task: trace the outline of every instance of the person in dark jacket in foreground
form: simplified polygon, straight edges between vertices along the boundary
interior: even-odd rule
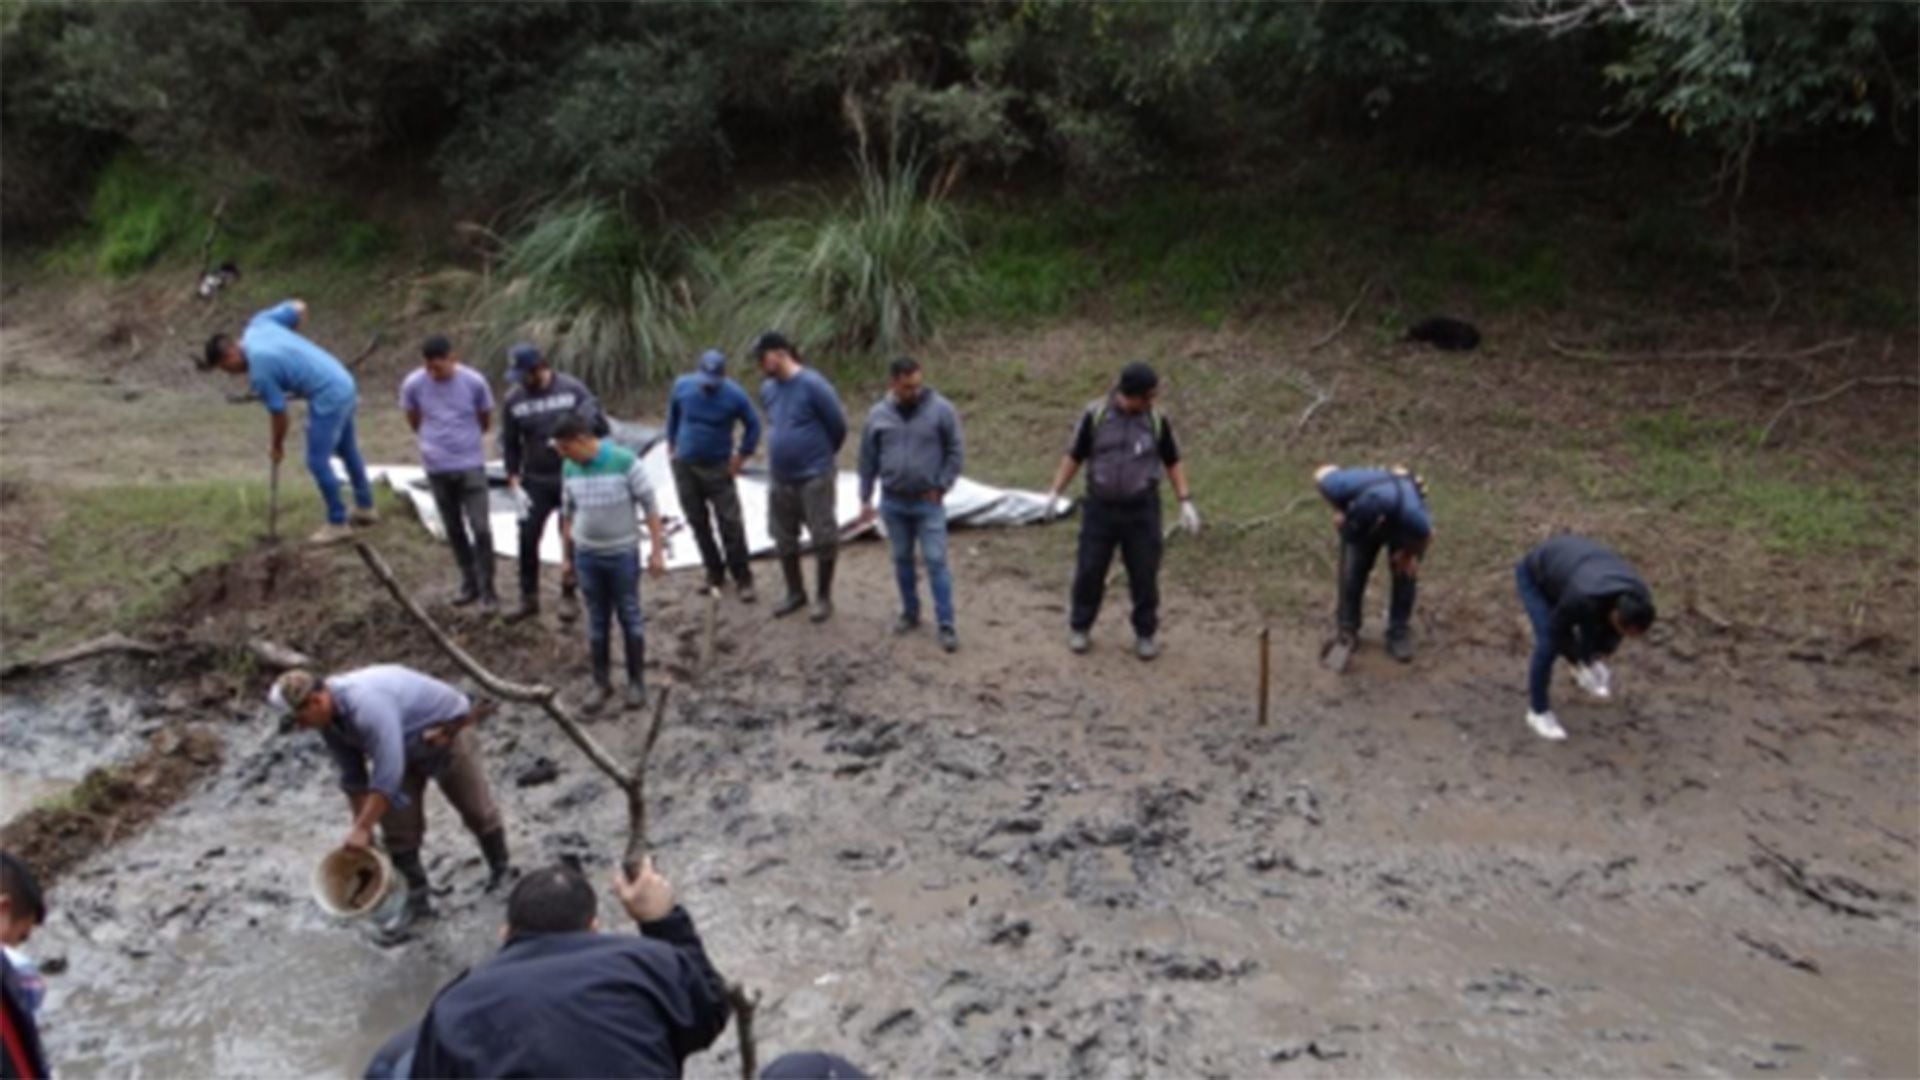
[[[1516,567],[1518,591],[1533,627],[1535,645],[1529,669],[1529,726],[1544,739],[1562,740],[1567,737],[1550,708],[1549,685],[1555,657],[1564,657],[1572,663],[1577,684],[1600,700],[1611,697],[1610,673],[1602,660],[1613,653],[1624,637],[1639,637],[1654,624],[1655,610],[1649,587],[1623,559],[1597,542],[1571,534],[1550,539],[1527,554]]]
[[[1429,545],[1433,530],[1421,479],[1405,468],[1343,468],[1327,463],[1314,472],[1317,489],[1335,509],[1334,522],[1341,539],[1340,574],[1336,617],[1337,635],[1329,651],[1329,665],[1339,671],[1356,643],[1363,620],[1362,607],[1366,584],[1383,546],[1389,553],[1391,593],[1385,642],[1390,656],[1403,663],[1411,661],[1413,654],[1409,621],[1414,607],[1418,567]]]
[[[878,516],[883,518],[891,548],[902,605],[896,632],[908,633],[920,626],[920,609],[913,552],[917,540],[927,569],[940,646],[949,653],[958,648],[949,562],[945,495],[960,478],[965,456],[959,416],[950,403],[925,383],[919,363],[903,356],[891,363],[889,394],[871,408],[861,439],[859,462],[861,523],[870,523],[877,515],[872,502],[877,484],[882,495]]]
[[[673,889],[647,859],[635,878],[618,871],[613,886],[627,914],[638,923],[640,937],[598,932],[595,892],[579,870],[562,863],[524,876],[510,896],[502,951],[442,990],[423,1018],[411,1068],[416,1077],[680,1077],[686,1058],[709,1047],[726,1027],[731,1011],[723,980],[710,964],[690,916],[675,903]]]
[[[51,1074],[37,1028],[36,1017],[40,995],[45,992],[36,974],[15,968],[15,950],[26,943],[35,928],[45,921],[46,906],[39,884],[26,864],[10,853],[0,852],[0,944],[6,947],[0,951],[0,1076],[12,1080],[39,1080]]]

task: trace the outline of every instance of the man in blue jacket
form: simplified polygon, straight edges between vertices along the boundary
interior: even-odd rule
[[[255,314],[237,341],[225,333],[214,334],[205,345],[205,366],[248,377],[253,391],[270,414],[270,456],[276,466],[282,459],[289,425],[288,399],[303,398],[309,403],[306,462],[326,506],[327,523],[310,538],[317,544],[343,540],[350,534],[347,526],[376,524],[372,491],[355,435],[357,388],[351,373],[331,354],[297,332],[307,315],[307,305],[294,298]],[[331,458],[338,456],[347,469],[356,507],[350,515],[342,501]]]
[[[1655,610],[1649,587],[1621,557],[1590,539],[1566,534],[1550,540],[1528,553],[1515,568],[1519,594],[1533,627],[1535,643],[1529,670],[1529,725],[1540,737],[1558,741],[1567,736],[1551,710],[1549,692],[1552,667],[1557,656],[1572,662],[1577,683],[1592,696],[1602,699],[1611,697],[1610,673],[1603,660],[1617,649],[1623,637],[1640,637],[1654,624]]]
[[[903,607],[895,631],[905,634],[919,627],[920,611],[913,551],[917,540],[926,565],[940,646],[949,653],[958,648],[948,555],[947,522],[944,497],[961,475],[965,455],[960,422],[952,404],[924,383],[924,374],[916,361],[903,357],[891,362],[889,394],[871,408],[862,435],[859,459],[861,523],[871,522],[876,516],[872,503],[876,481],[883,495],[878,515],[884,519]]]
[[[690,915],[675,903],[672,888],[647,859],[634,879],[617,871],[614,892],[639,929],[639,937],[598,932],[594,890],[577,868],[561,864],[526,875],[510,894],[501,952],[441,990],[422,1021],[411,1073],[422,1077],[680,1077],[687,1057],[709,1047],[729,1022],[730,1006],[723,981],[709,962]]]
[[[710,588],[719,589],[730,570],[742,602],[753,602],[755,595],[736,481],[744,462],[754,454],[760,437],[761,423],[745,390],[726,375],[726,357],[716,349],[701,355],[698,372],[677,378],[671,394],[666,433],[677,495],[702,556]],[[744,429],[737,447],[733,439],[736,425]],[[715,542],[715,521],[725,551]]]
[[[780,333],[769,331],[755,340],[751,352],[766,378],[760,395],[767,416],[770,472],[769,525],[788,593],[771,613],[777,618],[792,614],[808,605],[800,561],[800,530],[804,524],[815,554],[817,572],[816,597],[808,618],[822,623],[832,615],[831,595],[838,541],[836,457],[849,430],[837,392],[825,378],[803,365],[797,347]]]
[[[1405,468],[1343,468],[1328,463],[1314,473],[1317,490],[1334,508],[1334,523],[1341,540],[1340,574],[1336,617],[1337,635],[1327,652],[1329,666],[1341,671],[1355,644],[1363,621],[1362,606],[1366,584],[1383,546],[1388,550],[1391,586],[1386,647],[1393,659],[1405,663],[1413,658],[1410,621],[1415,601],[1417,573],[1433,533],[1422,480]]]

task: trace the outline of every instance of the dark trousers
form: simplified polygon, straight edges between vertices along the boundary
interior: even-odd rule
[[[612,620],[617,616],[624,634],[626,669],[630,683],[641,685],[644,654],[644,622],[640,604],[640,561],[636,547],[614,552],[576,550],[575,562],[580,588],[587,608],[589,640],[595,681],[603,684],[607,681],[610,662]]]
[[[748,550],[736,484],[728,462],[702,462],[674,460],[673,473],[680,503],[701,554],[709,584],[720,585],[729,570],[737,584],[749,584],[752,578],[748,563]],[[714,525],[717,521],[719,540],[716,544]]]
[[[837,553],[838,527],[836,516],[837,477],[830,471],[819,476],[795,483],[772,482],[769,487],[769,529],[778,554],[784,557],[798,554],[800,547],[800,530],[804,524],[814,552],[821,561],[831,561]]]
[[[1392,554],[1398,550],[1381,538],[1368,537],[1359,539],[1343,539],[1342,544],[1337,617],[1338,629],[1345,634],[1357,634],[1363,622],[1363,599],[1368,580],[1383,547]],[[1416,579],[1390,569],[1391,585],[1388,634],[1394,636],[1406,633],[1416,599]]]
[[[1070,629],[1079,632],[1089,631],[1098,616],[1113,555],[1118,548],[1127,572],[1132,602],[1132,625],[1138,637],[1151,637],[1157,632],[1158,575],[1164,544],[1160,501],[1156,493],[1146,498],[1119,503],[1089,497],[1083,502],[1076,568],[1072,587]]]
[[[471,732],[463,730],[455,734],[437,771],[425,764],[410,763],[403,775],[402,788],[408,803],[406,807],[390,806],[381,819],[381,832],[391,852],[417,852],[421,846],[425,830],[425,786],[430,778],[459,814],[469,831],[478,837],[503,827],[501,815],[493,798]]]
[[[1534,647],[1529,666],[1528,681],[1529,705],[1532,712],[1543,713],[1550,710],[1550,680],[1557,653],[1551,628],[1552,606],[1533,579],[1524,559],[1516,566],[1516,580],[1518,593],[1533,629]]]
[[[537,596],[540,570],[539,545],[549,519],[558,509],[561,501],[561,485],[558,477],[521,476],[521,488],[531,504],[527,515],[519,524],[519,574],[521,596],[531,598]],[[573,575],[569,567],[563,570],[562,591],[571,589]]]
[[[483,467],[455,472],[429,472],[427,479],[458,567],[466,585],[483,595],[492,595],[494,591],[494,558],[490,528],[490,498],[486,473]]]

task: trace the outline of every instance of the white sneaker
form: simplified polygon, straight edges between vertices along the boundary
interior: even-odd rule
[[[1594,698],[1605,700],[1610,698],[1610,674],[1603,664],[1596,662],[1588,665],[1575,665],[1573,671],[1576,682],[1580,688]]]
[[[1550,710],[1546,712],[1536,712],[1529,710],[1526,717],[1529,727],[1540,737],[1553,741],[1564,741],[1567,737],[1566,733]]]

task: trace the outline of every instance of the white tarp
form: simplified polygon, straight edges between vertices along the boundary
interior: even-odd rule
[[[635,449],[655,491],[667,538],[667,564],[672,569],[701,566],[700,554],[678,500],[665,443],[654,429],[614,420],[614,440]],[[1046,494],[993,487],[962,478],[944,498],[950,525],[957,527],[994,527],[1036,523],[1044,520],[1048,500]],[[435,538],[444,541],[447,532],[420,466],[369,466],[370,478],[387,483],[394,491],[410,501],[423,524]],[[767,522],[768,477],[763,469],[749,468],[737,480],[748,547],[755,557],[772,552],[773,545]],[[505,485],[503,466],[491,462],[488,468],[491,485],[491,529],[495,554],[511,560],[518,557],[518,523],[516,507]],[[844,537],[852,530],[860,511],[857,473],[845,470],[837,475],[836,515]],[[549,522],[540,542],[541,561],[557,565],[563,560],[556,514]],[[647,557],[650,544],[644,526],[641,530],[642,555]]]

